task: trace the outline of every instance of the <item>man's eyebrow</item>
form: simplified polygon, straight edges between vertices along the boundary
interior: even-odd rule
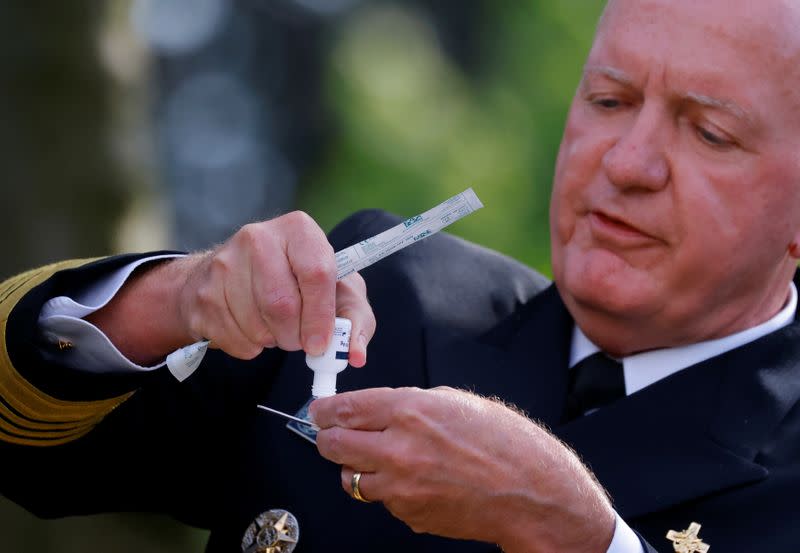
[[[753,119],[748,112],[733,101],[720,99],[690,91],[685,94],[685,98],[697,104],[715,109],[726,111],[743,120],[748,123],[753,124]]]
[[[630,87],[633,83],[633,80],[626,72],[610,66],[588,65],[584,69],[584,77],[590,74],[595,73],[599,74],[619,83]]]

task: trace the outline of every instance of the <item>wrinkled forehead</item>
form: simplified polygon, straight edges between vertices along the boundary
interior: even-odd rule
[[[748,22],[758,26],[764,23],[772,26],[776,29],[780,26],[791,33],[795,30],[800,4],[799,0],[614,0],[607,0],[603,17],[613,14],[620,14],[631,13],[638,10],[650,11],[655,14],[658,9],[671,8],[684,13],[689,14],[693,17],[703,15],[703,20],[710,22],[722,22],[730,18],[740,23]]]
[[[628,63],[624,69],[637,71],[642,79],[652,77],[651,72],[662,71],[665,78],[684,81],[680,85],[717,88],[706,92],[749,95],[743,100],[780,107],[781,111],[797,112],[800,108],[800,0],[609,0],[599,25],[589,62],[615,67],[618,61]]]
[[[784,60],[797,62],[800,54],[800,0],[609,0],[598,28],[598,40],[607,36],[607,33],[617,33],[636,28],[658,35],[669,37],[674,44],[679,45],[682,38],[700,32],[706,37],[708,48],[723,46],[732,46],[754,51],[772,61]]]
[[[719,41],[749,45],[760,45],[764,53],[782,58],[793,58],[796,62],[800,44],[800,0],[609,0],[599,24],[599,37],[610,27],[618,31],[632,25],[645,26],[653,33],[669,33],[675,41],[679,41],[681,34],[696,31],[708,32],[709,48]]]

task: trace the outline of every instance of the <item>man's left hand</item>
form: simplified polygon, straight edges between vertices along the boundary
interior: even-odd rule
[[[350,494],[353,472],[362,472],[359,488],[364,499],[381,502],[395,516],[415,530],[455,538],[479,540],[499,544],[507,553],[552,551],[605,553],[614,534],[615,514],[603,489],[573,452],[542,427],[501,402],[450,388],[428,390],[379,388],[350,392],[313,402],[310,413],[321,429],[316,438],[321,455],[342,466],[342,487]]]

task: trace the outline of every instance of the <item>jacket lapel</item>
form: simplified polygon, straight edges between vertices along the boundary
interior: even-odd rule
[[[487,332],[477,337],[468,337],[448,329],[425,328],[429,382],[431,386],[447,385],[465,388],[486,396],[496,396],[512,403],[533,417],[549,425],[557,423],[563,410],[567,383],[566,365],[569,351],[572,322],[552,285]]]
[[[735,485],[763,478],[767,472],[751,461],[736,455],[715,441],[710,430],[714,416],[715,390],[719,383],[720,371],[704,372],[700,366],[681,372],[612,405],[559,427],[554,432],[577,451],[612,497],[616,510],[625,518],[633,518]]]
[[[554,432],[578,452],[609,492],[619,513],[624,517],[633,518],[660,510],[728,488],[757,481],[766,477],[769,471],[758,462],[760,454],[784,417],[800,396],[800,337],[797,323],[789,327],[720,356],[692,366],[599,411],[561,426]]]

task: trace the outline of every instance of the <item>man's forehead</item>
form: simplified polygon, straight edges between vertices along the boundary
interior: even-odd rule
[[[661,26],[673,33],[680,32],[682,26],[702,27],[717,35],[749,41],[758,38],[761,44],[769,44],[774,46],[778,54],[796,55],[800,50],[800,0],[637,0],[608,0],[599,25],[599,31],[606,25],[638,18],[640,24],[645,21],[653,27]],[[672,17],[663,17],[666,13]]]
[[[668,79],[678,86],[701,95],[720,96],[734,95],[757,104],[780,97],[793,105],[791,109],[800,108],[800,0],[702,0],[608,0],[587,66],[603,65],[625,70],[628,78],[649,79],[654,76]]]

